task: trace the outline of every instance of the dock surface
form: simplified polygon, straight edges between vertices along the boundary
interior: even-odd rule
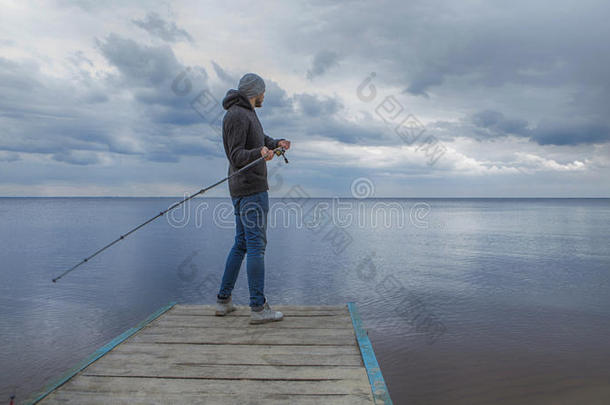
[[[389,396],[373,396],[371,375],[363,359],[355,322],[348,306],[272,306],[284,313],[284,321],[258,325],[248,325],[250,309],[244,306],[224,317],[214,316],[214,306],[172,304],[140,326],[100,351],[33,402],[47,405],[71,403],[76,404],[251,404],[390,404]]]

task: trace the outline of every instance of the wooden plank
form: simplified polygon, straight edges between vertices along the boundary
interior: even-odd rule
[[[235,316],[230,315],[223,317],[216,317],[196,316],[176,314],[169,314],[159,318],[150,326],[175,327],[198,327],[205,328],[238,327],[248,327],[249,318],[242,316]],[[319,328],[342,329],[353,329],[351,320],[347,314],[339,316],[318,316],[302,317],[286,316],[282,321],[265,324],[263,328]]]
[[[180,353],[198,355],[208,355],[220,353],[229,354],[235,357],[242,357],[252,353],[261,354],[288,355],[319,355],[323,356],[338,355],[353,355],[360,356],[360,352],[356,344],[343,346],[291,345],[258,345],[255,347],[245,344],[229,344],[207,345],[175,344],[171,345],[154,343],[138,343],[127,341],[116,348],[106,355],[122,354],[126,355],[138,353],[151,354],[166,356],[180,355]]]
[[[272,306],[273,309],[283,312],[285,316],[330,316],[343,315],[347,313],[347,308],[333,307],[328,307],[325,309],[320,309],[320,307],[309,308],[305,307],[283,306]],[[197,316],[215,316],[215,307],[210,305],[202,305],[192,306],[176,305],[172,310],[171,314],[177,314]],[[236,311],[232,312],[230,316],[250,316],[250,311],[249,307],[243,306],[236,306]]]
[[[257,325],[250,328],[233,328],[219,329],[209,328],[201,329],[180,327],[176,328],[154,327],[143,329],[131,339],[132,342],[153,343],[181,343],[204,344],[224,344],[228,343],[239,344],[254,344],[329,345],[355,345],[355,336],[353,330],[345,329],[278,329],[264,328],[264,325]]]
[[[190,361],[186,362],[156,358],[151,360],[131,359],[127,362],[123,359],[114,357],[101,360],[93,364],[84,371],[81,375],[96,376],[111,376],[185,378],[218,379],[246,379],[259,380],[263,379],[280,380],[307,380],[311,381],[353,379],[367,381],[366,371],[360,366],[308,366],[242,365],[217,365]]]
[[[278,310],[285,311],[299,311],[303,312],[314,311],[340,311],[345,313],[349,313],[347,305],[300,305],[272,305],[271,307]],[[174,310],[178,310],[183,309],[199,311],[200,310],[213,310],[215,307],[215,305],[196,305],[178,304],[174,306]],[[237,305],[237,307],[246,309],[250,310],[248,306]]]
[[[337,380],[314,381],[236,380],[186,379],[162,378],[119,377],[104,377],[80,375],[65,384],[61,389],[65,391],[88,391],[111,394],[118,393],[144,393],[152,397],[159,393],[208,395],[209,394],[239,394],[250,393],[254,396],[264,394],[300,395],[307,394],[348,394],[365,396],[370,395],[370,388],[366,380]]]
[[[128,364],[132,362],[152,362],[158,360],[172,361],[176,363],[191,364],[230,365],[244,365],[251,366],[262,365],[285,366],[358,366],[362,367],[362,361],[359,354],[307,354],[307,353],[291,355],[285,353],[281,354],[269,353],[271,354],[259,353],[247,354],[239,357],[234,355],[229,351],[221,353],[199,353],[194,350],[189,352],[173,353],[170,359],[164,354],[107,354],[108,358],[115,358]]]
[[[275,394],[260,394],[256,395],[243,393],[234,395],[208,394],[204,397],[199,395],[156,393],[154,397],[143,393],[129,393],[113,394],[81,391],[67,391],[59,390],[50,395],[44,402],[45,405],[65,404],[92,405],[106,405],[110,402],[114,404],[135,405],[253,405],[317,405],[321,404],[344,405],[372,405],[372,399],[365,396],[340,394],[336,395],[323,395],[315,394],[297,395]]]
[[[253,347],[249,345],[207,345],[136,343],[124,343],[108,354],[104,358],[111,358],[116,357],[127,363],[134,361],[154,361],[158,359],[180,363],[189,362],[207,364],[279,365],[309,365],[362,366],[361,356],[356,346],[293,346],[289,345],[275,346],[261,345]]]

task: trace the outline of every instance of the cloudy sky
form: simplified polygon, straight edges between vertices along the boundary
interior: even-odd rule
[[[610,4],[606,1],[341,1],[278,2],[61,1],[35,2],[1,0],[0,21],[0,196],[182,196],[222,178],[228,169],[219,131],[223,112],[218,103],[246,72],[257,72],[267,83],[264,108],[256,109],[267,135],[292,140],[288,166],[275,159],[268,166],[287,185],[300,185],[312,196],[349,196],[362,177],[378,197],[610,197]],[[210,195],[228,196],[226,184]]]

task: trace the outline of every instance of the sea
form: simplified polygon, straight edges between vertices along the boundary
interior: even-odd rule
[[[267,235],[265,291],[270,305],[335,305],[355,302],[362,316],[394,404],[610,404],[610,199],[476,199],[308,198],[296,193],[270,199]],[[230,198],[194,198],[132,234],[53,283],[52,279],[126,232],[171,206],[182,198],[0,198],[0,403],[7,403],[13,394],[18,404],[56,379],[91,353],[172,300],[184,304],[214,304],[228,251],[234,240],[234,217]],[[245,262],[232,297],[239,306],[249,304]]]

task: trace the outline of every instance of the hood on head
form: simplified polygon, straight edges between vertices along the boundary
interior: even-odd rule
[[[227,90],[227,93],[222,101],[222,105],[225,110],[228,110],[232,105],[236,104],[242,107],[253,110],[253,108],[248,98],[244,95],[238,91],[234,89]]]

